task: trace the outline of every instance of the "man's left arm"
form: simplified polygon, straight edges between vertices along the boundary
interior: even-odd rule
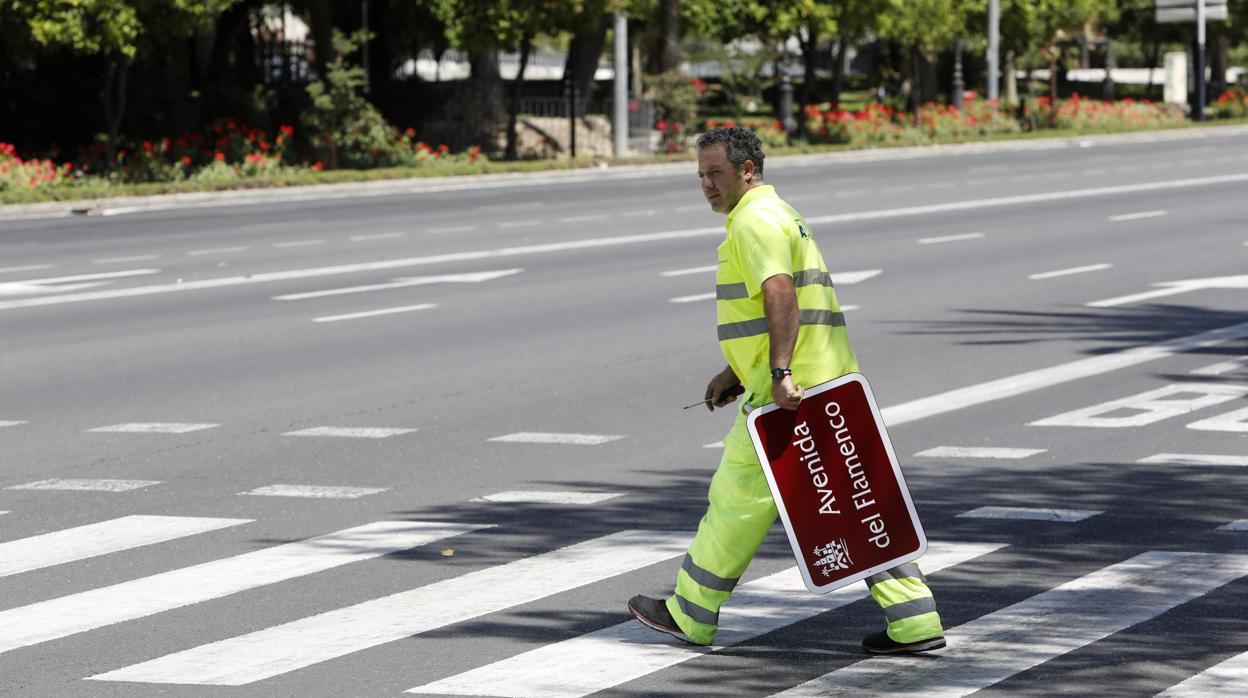
[[[770,342],[770,368],[789,368],[797,337],[799,325],[799,315],[795,287],[792,277],[787,274],[776,274],[764,280],[762,285],[764,306]],[[803,395],[803,388],[794,384],[791,376],[786,376],[781,380],[773,380],[772,397],[776,404],[784,409],[796,410]]]

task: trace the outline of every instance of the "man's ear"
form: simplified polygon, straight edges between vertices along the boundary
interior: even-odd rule
[[[752,160],[746,160],[742,165],[742,176],[748,183],[752,183],[755,177],[755,165]]]

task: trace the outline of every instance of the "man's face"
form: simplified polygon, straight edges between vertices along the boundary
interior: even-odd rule
[[[700,180],[702,191],[713,211],[726,214],[732,210],[750,187],[753,181],[754,163],[748,160],[744,163],[740,172],[736,171],[729,159],[723,146],[715,145],[698,151],[698,173]]]

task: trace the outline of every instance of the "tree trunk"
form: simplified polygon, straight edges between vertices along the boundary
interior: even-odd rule
[[[385,19],[390,13],[390,0],[370,0],[370,14],[372,18],[370,29],[376,36],[370,43],[370,68],[368,78],[373,102],[384,103],[392,90],[394,73],[392,69],[394,60],[391,33]]]
[[[660,40],[658,68],[660,72],[668,72],[676,70],[679,64],[680,26],[681,4],[680,0],[661,0],[660,15]]]
[[[798,129],[800,133],[806,134],[806,109],[814,103],[815,91],[818,36],[816,28],[812,24],[807,29],[805,40],[799,37],[804,66],[804,76],[802,88],[800,95],[800,107],[798,115]]]
[[[116,168],[117,143],[121,122],[124,115],[130,58],[124,55],[115,53],[107,58],[105,65],[105,73],[99,95],[105,117],[107,134],[105,155],[109,172]]]
[[[1056,116],[1058,96],[1058,47],[1055,45],[1051,47],[1049,59],[1050,74],[1049,87],[1049,94],[1051,111],[1049,117],[1049,125],[1053,127],[1056,123]]]
[[[521,107],[524,77],[530,55],[532,40],[532,36],[525,36],[521,41],[518,72],[514,80],[508,117],[507,139],[505,154],[506,159],[514,160],[518,158],[517,142],[518,138],[517,127],[518,114]]]
[[[327,76],[328,66],[334,59],[336,53],[333,43],[333,18],[329,0],[309,0],[310,28],[315,46],[314,56],[315,66],[319,77],[323,79]]]
[[[833,78],[831,100],[832,107],[838,110],[842,90],[847,52],[847,47],[850,42],[848,35],[842,34],[838,39],[838,44],[835,56],[835,64],[833,70]]]
[[[1154,40],[1151,49],[1149,63],[1148,83],[1146,93],[1150,98],[1154,98],[1153,81],[1155,71],[1158,67],[1158,63],[1160,59],[1160,55],[1161,47],[1160,40]]]
[[[1208,98],[1212,102],[1219,98],[1227,89],[1226,75],[1229,59],[1229,40],[1224,34],[1213,39],[1213,50],[1210,57],[1211,74],[1208,92]]]
[[[604,15],[593,28],[588,31],[576,34],[573,38],[569,48],[568,61],[565,65],[564,82],[575,75],[576,84],[575,89],[578,96],[578,104],[588,99],[592,91],[599,60],[605,45],[606,34],[610,20],[610,16]],[[572,70],[572,61],[575,61],[575,70]]]
[[[909,66],[909,95],[910,109],[911,113],[917,114],[921,105],[922,99],[922,88],[921,84],[922,80],[921,53],[917,46],[910,47]]]

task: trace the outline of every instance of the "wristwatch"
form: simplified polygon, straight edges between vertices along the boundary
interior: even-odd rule
[[[775,381],[783,380],[784,377],[792,375],[792,371],[788,368],[771,368],[771,376],[774,382]]]

